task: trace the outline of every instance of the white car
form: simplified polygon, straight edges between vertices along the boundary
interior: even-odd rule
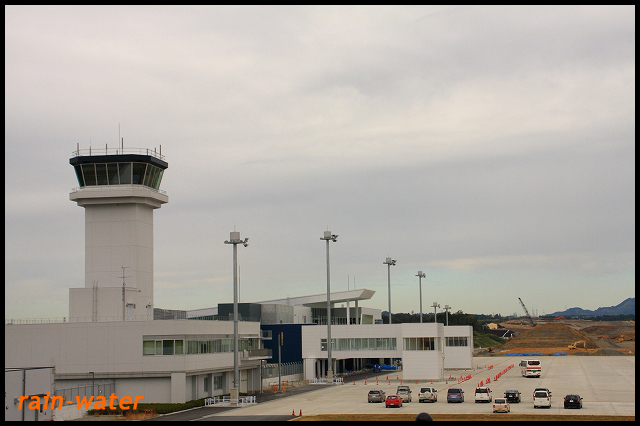
[[[475,393],[475,401],[476,403],[481,402],[492,402],[492,394],[490,388],[483,386],[484,387],[480,387],[476,388]]]
[[[510,405],[507,399],[503,398],[496,398],[493,402],[493,413],[500,412],[505,412],[509,413],[510,411]]]
[[[546,407],[551,408],[551,396],[548,392],[544,391],[536,391],[534,394],[534,408],[542,407]]]
[[[427,401],[432,402],[436,402],[437,400],[437,391],[435,388],[431,387],[421,387],[418,395],[419,397],[419,402],[423,402]]]

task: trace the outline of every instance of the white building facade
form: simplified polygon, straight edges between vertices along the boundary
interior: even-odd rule
[[[332,349],[333,371],[336,371],[336,364],[347,359],[356,360],[354,364],[358,365],[358,360],[382,360],[386,358],[401,358],[404,379],[435,380],[444,379],[444,369],[472,369],[473,333],[471,326],[445,326],[440,323],[406,323],[408,324],[343,325],[331,326],[331,332],[333,344]],[[314,326],[302,328],[302,352],[305,379],[322,376],[327,369],[327,326]],[[447,346],[454,341],[462,346]]]
[[[17,366],[25,368],[47,365],[54,366],[56,388],[72,388],[78,385],[86,385],[95,380],[110,380],[115,382],[115,396],[144,396],[143,402],[154,403],[168,402],[177,403],[228,393],[233,379],[233,321],[164,320],[160,321],[122,321],[37,324],[5,324],[5,367]],[[266,349],[260,349],[262,339],[258,322],[239,322],[239,346],[240,392],[259,392],[261,388],[260,373],[261,360],[268,357]]]

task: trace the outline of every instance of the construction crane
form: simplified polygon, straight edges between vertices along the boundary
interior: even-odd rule
[[[536,326],[536,324],[533,319],[530,315],[526,307],[522,301],[521,298],[518,298],[526,314],[526,315],[531,323],[532,326]]]

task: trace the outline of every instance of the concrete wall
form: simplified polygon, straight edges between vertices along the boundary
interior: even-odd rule
[[[7,370],[5,364],[5,421],[19,421],[23,419],[24,412],[24,420],[48,420],[52,418],[53,412],[50,408],[34,410],[28,408],[29,403],[34,400],[23,400],[23,410],[19,409],[20,396],[40,396],[53,395],[54,373],[54,367],[49,368],[25,370]],[[43,406],[45,398],[41,398],[40,405]]]
[[[193,375],[201,377],[233,371],[233,353],[222,353],[191,355],[143,356],[142,343],[145,338],[204,338],[225,338],[233,333],[233,322],[223,321],[166,320],[162,321],[134,321],[5,325],[5,367],[28,367],[50,365],[56,366],[56,381],[73,380],[91,381],[92,375],[88,372],[94,372],[96,380],[115,379],[117,394],[121,392],[145,396],[145,402],[167,402],[194,399],[188,378]],[[239,322],[239,336],[258,337],[260,333],[259,322]],[[247,359],[240,353],[240,370],[259,370],[260,359]],[[249,383],[244,371],[244,391],[251,385],[255,391],[259,389],[259,380],[250,375]],[[178,388],[172,389],[172,375],[176,373],[182,373],[186,375],[185,385],[180,384],[177,377],[175,383]],[[199,397],[210,396],[195,388]]]
[[[444,368],[449,369],[471,369],[473,365],[473,328],[470,326],[449,326],[444,328],[444,337],[467,337],[469,346],[444,346]]]

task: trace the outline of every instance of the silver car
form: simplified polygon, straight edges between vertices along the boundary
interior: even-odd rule
[[[370,390],[368,394],[368,403],[377,402],[385,402],[386,398],[385,392],[382,390]]]
[[[410,403],[412,399],[410,390],[403,389],[398,391],[397,390],[397,395],[402,399],[403,403],[408,402],[406,403]]]

